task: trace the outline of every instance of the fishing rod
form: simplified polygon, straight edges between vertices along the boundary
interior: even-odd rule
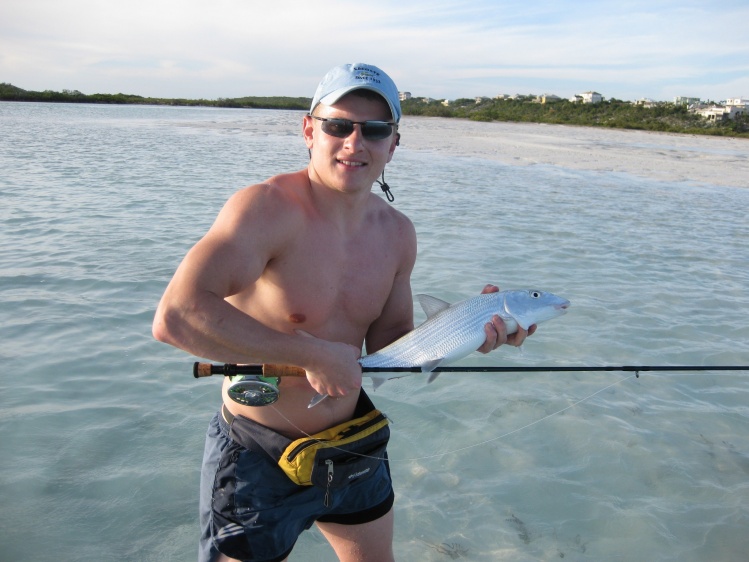
[[[435,368],[432,372],[441,373],[449,372],[512,373],[537,372],[634,372],[639,379],[639,372],[692,371],[749,371],[749,365],[675,366],[626,365],[618,366],[543,366],[533,367],[461,366],[444,366]],[[285,365],[263,364],[244,365],[238,364],[216,364],[195,362],[193,366],[193,374],[196,379],[214,375],[234,376],[241,375],[252,375],[271,378],[289,376],[307,376],[303,368]],[[422,369],[418,366],[411,367],[362,367],[362,373],[421,373]]]
[[[307,375],[303,368],[286,365],[264,364],[216,364],[195,362],[193,366],[193,374],[196,379],[217,375],[236,378],[228,388],[228,395],[234,401],[247,406],[263,406],[271,404],[278,400],[280,377],[302,377]],[[624,366],[553,366],[525,367],[467,366],[444,366],[433,369],[432,373],[456,372],[501,373],[548,372],[634,372],[638,379],[640,372],[658,371],[749,371],[749,366],[696,366],[692,365],[684,366],[622,365]],[[362,367],[362,373],[422,373],[421,366],[411,367]]]

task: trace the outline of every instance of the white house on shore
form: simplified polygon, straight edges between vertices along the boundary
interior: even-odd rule
[[[724,106],[714,105],[707,106],[703,105],[701,106],[696,106],[689,110],[708,120],[719,121],[729,119],[734,119],[739,116],[749,114],[749,106],[745,105],[728,105]]]
[[[703,106],[701,107],[696,107],[689,111],[691,111],[710,121],[718,121],[726,119],[726,108],[719,106]]]
[[[701,102],[700,98],[693,97],[678,96],[674,98],[674,104],[691,105],[698,104]]]
[[[730,113],[729,118],[733,119],[737,116],[741,115],[745,115],[749,114],[749,98],[728,98],[725,104],[726,108]]]
[[[581,94],[575,94],[570,100],[571,102],[582,103],[587,103],[594,104],[599,103],[603,101],[603,96],[599,93],[593,91],[589,91]]]

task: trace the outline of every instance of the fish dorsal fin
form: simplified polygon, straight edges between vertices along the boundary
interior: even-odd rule
[[[429,295],[423,294],[418,294],[417,298],[428,319],[451,306],[450,303]]]

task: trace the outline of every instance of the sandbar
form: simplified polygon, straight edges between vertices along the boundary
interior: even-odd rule
[[[550,165],[573,169],[620,172],[663,181],[689,182],[734,187],[749,187],[749,139],[652,132],[646,131],[527,123],[481,122],[459,119],[405,116],[401,122],[402,146],[411,150],[431,151],[458,156],[490,159],[513,165]]]

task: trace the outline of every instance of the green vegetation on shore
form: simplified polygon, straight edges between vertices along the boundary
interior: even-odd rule
[[[614,99],[594,104],[573,103],[566,100],[545,104],[535,102],[533,95],[512,99],[457,99],[446,106],[436,100],[427,102],[415,97],[402,102],[403,114],[452,118],[462,118],[480,121],[501,121],[558,124],[694,134],[728,136],[749,138],[749,116],[743,115],[734,120],[708,121],[688,111],[686,106],[664,102],[648,107]],[[220,98],[216,100],[151,98],[128,94],[100,94],[86,95],[76,90],[50,91],[28,91],[3,82],[0,86],[0,101],[21,101],[71,103],[162,105],[237,108],[287,109],[307,110],[312,98],[296,97],[260,97]]]
[[[613,99],[594,104],[576,103],[564,100],[553,103],[543,104],[534,101],[534,95],[514,99],[484,99],[478,102],[474,99],[458,99],[445,106],[439,101],[426,102],[413,98],[402,102],[403,114],[415,115],[464,118],[480,121],[502,121],[558,124],[665,132],[743,137],[749,138],[749,116],[740,116],[736,119],[716,122],[707,120],[696,114],[689,112],[686,105],[663,102],[657,103],[653,108]]]
[[[196,99],[198,100],[184,99],[150,98],[131,94],[98,94],[87,95],[75,90],[64,90],[60,92],[48,90],[41,92],[24,90],[7,83],[0,83],[0,101],[52,102],[59,103],[83,103],[100,104],[155,105],[188,106],[238,108],[275,109],[308,109],[312,98],[276,97],[262,97],[220,98],[216,100]]]

